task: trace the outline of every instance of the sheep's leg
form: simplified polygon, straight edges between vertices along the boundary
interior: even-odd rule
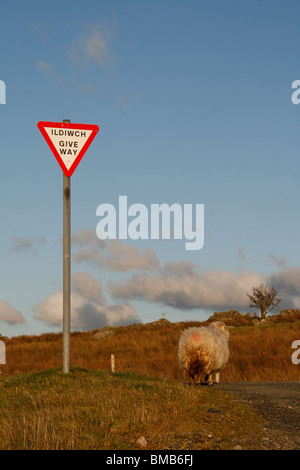
[[[220,375],[219,372],[216,372],[215,375],[215,382],[218,383],[219,383],[220,379]]]
[[[198,374],[195,374],[193,377],[192,375],[193,385],[196,386],[200,384],[200,375]]]
[[[212,374],[209,374],[208,377],[208,385],[211,386],[213,385]]]

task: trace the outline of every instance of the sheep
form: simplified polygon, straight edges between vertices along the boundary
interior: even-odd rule
[[[192,379],[194,385],[200,382],[200,377],[205,374],[205,381],[207,381],[209,386],[213,385],[212,374],[215,373],[217,381],[219,381],[219,373],[227,364],[229,357],[229,333],[226,325],[223,322],[217,321],[212,323],[207,327],[191,327],[184,330],[179,340],[178,349],[178,359],[180,367],[186,371]]]

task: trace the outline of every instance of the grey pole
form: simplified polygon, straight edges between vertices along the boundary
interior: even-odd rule
[[[70,307],[71,287],[70,276],[71,272],[70,227],[70,177],[68,177],[63,174],[63,373],[70,373]],[[70,123],[70,120],[66,119],[65,118],[64,123]]]

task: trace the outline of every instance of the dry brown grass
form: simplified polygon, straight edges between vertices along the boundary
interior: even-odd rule
[[[177,349],[179,337],[184,328],[200,324],[196,322],[182,323],[173,323],[164,322],[154,324],[138,325],[114,328],[114,336],[97,339],[94,338],[96,331],[71,334],[71,366],[99,370],[110,370],[110,354],[115,354],[116,371],[129,371],[151,376],[155,376],[180,382],[187,380],[178,366],[177,359]],[[291,347],[293,341],[300,339],[300,320],[286,323],[274,323],[270,325],[254,326],[236,326],[231,328],[230,348],[231,356],[227,366],[221,375],[221,381],[248,381],[271,380],[277,381],[294,380],[300,380],[300,367],[292,363],[291,358],[293,351]],[[4,337],[6,345],[6,358],[7,364],[0,367],[5,375],[14,375],[19,373],[37,371],[60,367],[62,362],[62,334],[44,334],[39,336],[22,336],[9,339]]]
[[[186,386],[187,379],[179,369],[177,361],[177,348],[180,335],[185,328],[199,323],[164,323],[113,328],[114,335],[95,339],[95,331],[71,334],[71,374],[61,373],[62,353],[62,334],[50,334],[5,338],[7,364],[0,366],[4,374],[0,378],[0,406],[1,412],[0,449],[137,449],[137,438],[145,435],[149,449],[231,449],[240,444],[243,449],[263,449],[264,424],[256,414],[234,397],[215,387],[196,387]],[[291,363],[292,342],[300,337],[300,322],[264,324],[257,326],[235,326],[230,329],[230,361],[221,376],[221,381],[268,380],[300,380],[300,367]],[[110,372],[110,353],[115,354],[116,374]],[[209,412],[213,407],[218,413]]]
[[[262,420],[245,405],[221,390],[204,387],[200,390],[189,386],[152,377],[146,377],[131,373],[114,373],[76,369],[71,369],[70,374],[64,374],[56,369],[38,373],[22,374],[0,379],[0,403],[1,415],[0,438],[0,450],[6,449],[49,450],[95,449],[102,450],[139,449],[136,440],[143,435],[147,442],[147,449],[232,449],[237,444],[242,444],[244,449],[259,448],[263,441]],[[212,407],[219,409],[218,414],[209,411]]]
[[[267,326],[235,329],[232,333],[230,344],[231,358],[223,374],[227,381],[289,381],[287,380],[295,381],[300,380],[300,367],[292,363],[291,357],[294,350],[291,347],[294,340],[300,337],[300,323],[294,324],[283,324],[275,326]]]

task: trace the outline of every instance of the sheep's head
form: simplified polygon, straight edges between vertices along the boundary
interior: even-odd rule
[[[211,323],[208,327],[216,330],[219,331],[225,335],[228,341],[230,335],[227,327],[226,324],[220,321],[218,321]]]

